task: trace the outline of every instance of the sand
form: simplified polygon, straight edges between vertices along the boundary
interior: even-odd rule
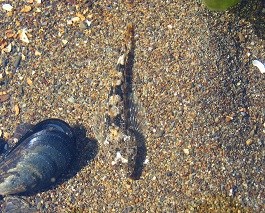
[[[0,61],[0,128],[3,136],[6,140],[11,137],[17,125],[24,122],[35,124],[44,119],[56,117],[64,120],[74,127],[78,136],[77,149],[77,158],[69,170],[58,180],[56,185],[30,196],[22,196],[31,206],[42,212],[229,212],[265,212],[264,199],[264,141],[265,137],[264,76],[252,63],[253,59],[265,63],[264,38],[264,6],[261,1],[255,0],[250,3],[244,1],[236,8],[227,12],[210,12],[198,1],[142,1],[138,0],[114,1],[98,1],[58,0],[37,2],[30,1],[0,1],[12,4],[13,8],[10,12],[0,9],[0,47],[2,51]],[[128,23],[132,23],[135,28],[135,45],[133,69],[133,92],[139,106],[138,118],[143,124],[144,145],[146,150],[142,157],[144,166],[139,180],[128,179],[115,172],[106,158],[109,148],[99,140],[103,123],[102,118],[110,86],[110,71],[114,69],[123,40],[123,33]]]

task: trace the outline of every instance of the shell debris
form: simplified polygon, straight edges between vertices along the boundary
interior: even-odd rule
[[[3,9],[9,12],[13,10],[13,6],[12,6],[9,4],[3,4],[2,7]]]
[[[18,33],[20,40],[26,43],[29,43],[29,41],[28,37],[26,33],[27,33],[27,30],[25,29],[23,29],[18,32]]]
[[[265,72],[265,67],[263,63],[257,60],[253,60],[252,63],[252,64],[258,68],[263,75]]]

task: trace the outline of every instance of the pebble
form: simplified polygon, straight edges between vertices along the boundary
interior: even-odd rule
[[[0,94],[0,103],[2,103],[8,100],[10,96],[8,95],[10,94]]]
[[[72,97],[70,97],[66,100],[71,103],[75,103],[75,99]]]
[[[28,76],[26,80],[28,85],[31,86],[33,85],[33,82],[32,81]]]
[[[80,22],[79,27],[84,30],[85,29],[87,29],[87,24],[84,22]]]
[[[62,42],[65,46],[68,42],[68,40],[63,39]]]
[[[18,116],[20,112],[20,109],[17,103],[14,107],[14,111],[16,116]]]
[[[253,142],[253,140],[252,139],[248,139],[246,142],[246,146],[247,144],[248,146],[252,144]]]
[[[26,13],[32,10],[32,7],[31,6],[25,5],[21,10],[20,12]]]
[[[14,56],[14,70],[15,72],[18,68],[21,62],[22,56],[21,54]]]
[[[158,129],[155,135],[155,136],[159,138],[160,137],[161,137],[165,134],[165,130],[161,129],[159,131]]]
[[[183,152],[187,155],[189,155],[190,154],[189,149],[183,149]]]
[[[42,54],[40,51],[36,50],[34,54],[36,55],[34,56],[41,56]]]

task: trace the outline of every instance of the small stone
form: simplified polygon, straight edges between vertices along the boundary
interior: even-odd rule
[[[53,184],[56,180],[56,178],[54,177],[53,178],[52,176],[51,181]]]
[[[156,137],[161,137],[165,134],[165,130],[161,129],[156,132]]]
[[[21,10],[20,12],[26,13],[32,10],[32,7],[31,6],[25,5]]]
[[[10,134],[8,132],[4,132],[3,134],[3,138],[6,139],[10,138]]]
[[[33,83],[31,79],[29,78],[26,79],[28,85],[31,86],[33,85]]]
[[[77,13],[76,16],[80,18],[81,21],[84,21],[85,20],[85,16],[80,13]]]
[[[248,146],[252,144],[253,142],[253,140],[252,139],[248,139],[246,142],[246,146],[247,144]]]
[[[225,122],[231,122],[233,120],[233,116],[226,116],[225,120],[227,121]]]
[[[78,17],[73,17],[71,20],[73,23],[81,21],[80,20],[80,18]]]
[[[87,29],[87,26],[85,22],[80,22],[79,26],[81,30],[82,29],[84,30]]]
[[[65,46],[68,42],[67,40],[63,39],[62,42]]]
[[[9,95],[7,94],[0,94],[0,103],[2,103],[8,100],[9,99]]]
[[[17,103],[14,107],[14,111],[16,116],[19,115],[20,111],[20,109]]]
[[[41,56],[43,54],[37,50],[35,52],[35,56]]]
[[[0,47],[1,49],[5,48],[8,44],[6,40],[1,38],[0,39]]]
[[[68,98],[67,101],[71,103],[75,103],[75,99],[72,97]]]
[[[5,34],[7,38],[14,38],[15,36],[15,34],[13,30],[9,29],[5,31]]]
[[[167,29],[173,29],[173,27],[170,23],[167,27],[169,28]]]
[[[183,152],[187,155],[189,155],[190,151],[189,153],[189,149],[183,149]]]
[[[14,58],[14,69],[16,70],[19,66],[21,62],[22,58],[22,55],[18,54],[20,55],[16,55]]]
[[[244,42],[245,39],[242,33],[240,32],[239,31],[238,35],[240,42]]]

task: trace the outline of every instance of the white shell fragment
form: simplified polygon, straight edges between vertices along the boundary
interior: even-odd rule
[[[22,29],[19,33],[19,36],[20,40],[26,43],[29,43],[29,40],[26,34],[26,29]]]
[[[90,27],[92,23],[92,21],[85,20],[85,24],[86,23],[88,27]]]
[[[252,63],[252,64],[258,68],[263,75],[265,72],[265,68],[264,64],[257,60],[253,60]]]
[[[113,165],[117,164],[120,160],[122,163],[128,163],[128,160],[122,156],[120,152],[118,152],[120,151],[116,152],[116,156],[114,160],[114,161],[111,162],[112,166]]]
[[[3,9],[9,12],[12,11],[13,8],[14,7],[9,4],[3,4],[2,7]]]
[[[3,52],[7,52],[7,53],[11,52],[12,48],[12,44],[10,43],[8,46],[3,49]]]
[[[125,54],[121,55],[118,59],[117,64],[120,65],[118,64],[123,65],[125,64],[125,59],[126,55]]]

